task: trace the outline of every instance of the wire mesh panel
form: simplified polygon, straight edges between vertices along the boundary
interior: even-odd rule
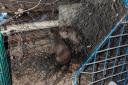
[[[11,79],[9,71],[9,67],[6,54],[5,49],[3,45],[3,42],[2,35],[0,32],[0,85],[11,85]]]
[[[127,26],[128,20],[127,22],[128,15],[125,15],[116,25],[103,41],[98,45],[92,54],[80,67],[76,72],[73,77],[74,81],[74,85],[108,85],[108,84],[110,81],[114,81],[119,85],[127,85],[128,83],[128,24]],[[78,76],[79,78],[79,83],[78,80]]]

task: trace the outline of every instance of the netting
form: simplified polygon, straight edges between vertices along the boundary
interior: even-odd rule
[[[115,81],[118,85],[127,85],[128,83],[128,44],[127,37],[128,39],[127,19],[128,15],[125,15],[116,25],[106,37],[96,48],[89,58],[84,62],[80,68],[79,68],[74,77],[74,85],[76,85],[78,84],[77,80],[78,76],[80,76],[80,80],[79,84],[82,85],[109,85],[107,84],[111,81]]]
[[[7,58],[6,51],[4,47],[3,42],[2,34],[0,32],[0,85],[11,85],[11,79],[10,75],[9,66]]]

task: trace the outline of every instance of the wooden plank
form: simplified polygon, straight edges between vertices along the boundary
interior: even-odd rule
[[[59,26],[59,21],[58,20],[55,20],[51,21],[46,21],[38,22],[28,23],[15,25],[11,25],[7,26],[7,30],[3,31],[0,32],[4,33],[9,34],[11,30],[12,31],[17,31],[15,32],[23,31],[27,31],[34,30],[45,29],[57,27]]]

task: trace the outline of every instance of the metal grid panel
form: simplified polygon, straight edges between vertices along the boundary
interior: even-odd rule
[[[118,85],[124,85],[128,84],[128,24],[127,26],[128,20],[128,15],[125,15],[116,25],[103,41],[98,45],[92,54],[80,67],[75,73],[73,77],[73,81],[74,85],[77,85],[79,83],[81,85],[109,85],[107,84],[111,81],[115,81]],[[84,82],[84,80],[88,80],[86,83],[82,84],[80,83],[82,82],[78,82],[78,77],[81,77],[82,75],[84,79],[79,79],[79,80]]]

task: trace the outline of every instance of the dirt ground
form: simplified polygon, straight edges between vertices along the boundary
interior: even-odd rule
[[[35,31],[20,33],[13,34],[9,37],[9,51],[11,63],[11,65],[13,85],[71,85],[72,81],[71,80],[72,74],[78,67],[82,60],[85,60],[81,57],[80,56],[79,59],[77,54],[73,54],[72,57],[74,59],[72,59],[70,64],[66,66],[59,66],[56,61],[55,58],[55,57],[52,53],[52,41],[50,37],[50,35],[48,35],[49,30],[37,30],[39,31]],[[21,43],[18,43],[19,42]]]
[[[71,62],[70,63],[68,66],[58,66],[56,62],[55,58],[51,53],[53,52],[50,52],[51,45],[47,46],[46,46],[43,44],[41,44],[45,42],[42,40],[48,40],[47,44],[48,43],[50,39],[48,36],[47,39],[41,37],[45,34],[42,29],[42,31],[38,31],[30,33],[26,33],[20,34],[24,42],[19,44],[21,45],[18,47],[17,48],[18,44],[14,44],[16,39],[18,41],[20,38],[15,35],[12,37],[14,38],[13,43],[10,43],[9,46],[14,47],[9,50],[10,54],[11,63],[12,77],[13,85],[72,85],[72,79],[71,79],[74,72],[85,59],[80,56],[80,54],[77,54],[73,53]],[[73,22],[74,29],[75,27],[78,33],[79,32],[83,38],[82,44],[86,46],[88,45],[92,45],[92,46],[91,50],[111,29],[113,25],[125,12],[124,11],[122,3],[121,4],[120,0],[114,0],[118,2],[114,2],[111,0],[105,0],[107,1],[101,0],[95,0],[97,1],[91,0],[86,0],[88,1],[81,0],[83,4],[83,8],[78,17]],[[49,48],[47,51],[42,49]],[[12,39],[11,35],[8,39]],[[35,36],[38,36],[36,39]],[[27,40],[26,38],[27,35]]]

